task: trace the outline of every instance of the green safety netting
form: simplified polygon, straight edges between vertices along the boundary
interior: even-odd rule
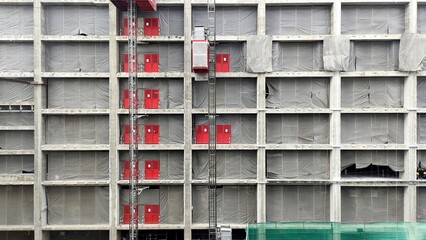
[[[403,222],[383,223],[334,223],[330,222],[326,223],[305,223],[299,222],[297,223],[287,222],[285,223],[265,223],[249,224],[246,228],[247,240],[284,240],[288,239],[295,240],[426,240],[426,223],[407,223]]]

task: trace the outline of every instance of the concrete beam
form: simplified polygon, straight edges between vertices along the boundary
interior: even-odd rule
[[[82,144],[45,144],[40,146],[43,151],[107,151],[110,149],[110,145],[106,144],[92,144],[88,145]]]
[[[41,75],[42,78],[108,78],[110,77],[110,73],[108,72],[42,72]]]
[[[110,109],[41,109],[41,113],[44,115],[109,115]]]
[[[108,36],[106,35],[90,35],[86,36],[76,35],[42,35],[40,39],[44,42],[108,42],[109,40]]]

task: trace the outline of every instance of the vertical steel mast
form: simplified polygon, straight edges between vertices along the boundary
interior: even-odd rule
[[[138,131],[137,92],[137,26],[137,8],[134,0],[128,0],[128,17],[129,21],[128,48],[129,69],[128,84],[130,94],[130,103],[129,116],[131,135],[129,148],[130,166],[131,175],[130,180],[130,194],[129,198],[130,202],[130,211],[129,236],[130,240],[136,240],[138,237],[138,221],[139,223],[138,214],[138,172],[137,168],[138,162]]]
[[[210,47],[209,50],[209,59],[208,82],[208,113],[209,135],[208,154],[209,152],[209,181],[208,192],[209,204],[208,208],[209,214],[209,239],[216,239],[218,231],[217,224],[217,199],[216,166],[216,47],[216,23],[215,0],[208,0],[208,4],[207,8],[208,12],[208,34],[207,34]]]

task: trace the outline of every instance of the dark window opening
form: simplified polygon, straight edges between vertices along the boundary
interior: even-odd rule
[[[157,231],[153,230],[149,231],[143,231],[139,230],[138,233],[138,240],[183,240],[184,238],[184,231],[182,230],[165,230]],[[127,231],[123,231],[122,234],[122,240],[128,240],[129,238],[129,234]]]
[[[371,164],[368,167],[364,168],[357,169],[355,165],[356,164],[354,164],[341,171],[342,178],[343,177],[362,177],[383,178],[399,178],[400,173],[396,171],[394,171],[390,168],[387,166],[379,166]]]

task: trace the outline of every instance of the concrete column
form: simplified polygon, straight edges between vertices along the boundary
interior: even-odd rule
[[[191,183],[192,179],[192,152],[191,148],[192,142],[192,89],[191,56],[192,52],[191,50],[192,24],[191,19],[192,13],[191,0],[184,0],[184,35],[185,39],[184,44],[184,237],[188,240],[192,239],[191,224],[192,226],[192,187]]]
[[[330,143],[332,147],[330,155],[330,175],[332,182],[330,189],[330,221],[337,222],[341,222],[341,188],[340,184],[341,160],[341,79],[340,72],[334,72],[330,82],[330,108],[332,111],[330,118]],[[331,27],[332,35],[341,35],[341,0],[336,0],[332,6],[332,16]]]
[[[109,107],[110,111],[109,120],[109,142],[110,146],[109,155],[110,181],[109,191],[110,199],[109,222],[110,226],[109,239],[114,240],[118,240],[119,236],[117,232],[117,226],[119,219],[119,192],[117,182],[119,175],[119,156],[117,148],[120,128],[119,127],[119,120],[117,112],[119,105],[119,87],[117,75],[118,69],[118,44],[116,40],[117,26],[117,8],[111,3],[109,3],[109,65],[109,70],[110,74],[109,83]]]

